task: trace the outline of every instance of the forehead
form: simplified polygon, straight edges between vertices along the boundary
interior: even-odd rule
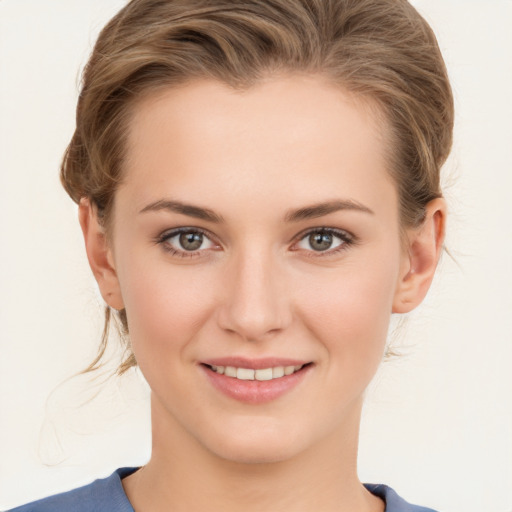
[[[137,193],[134,202],[146,202],[162,191],[189,196],[193,185],[195,197],[203,193],[206,199],[212,190],[229,200],[230,194],[250,192],[254,196],[262,197],[279,190],[283,196],[292,197],[299,203],[324,200],[326,196],[349,193],[358,195],[360,200],[375,200],[379,182],[392,183],[386,168],[385,136],[386,130],[376,107],[319,78],[307,76],[291,76],[269,79],[240,92],[218,82],[205,80],[167,89],[146,97],[134,106],[127,143],[127,154],[124,185]]]

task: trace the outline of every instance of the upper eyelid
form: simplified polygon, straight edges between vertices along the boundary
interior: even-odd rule
[[[172,228],[164,231],[154,239],[155,244],[161,245],[164,250],[171,253],[175,256],[184,257],[193,257],[202,256],[202,253],[206,253],[211,250],[220,245],[216,238],[209,233],[209,231],[197,227],[189,226],[181,226],[176,228]],[[211,247],[203,249],[198,249],[190,251],[174,246],[174,244],[169,243],[169,240],[183,233],[186,233],[191,232],[199,233],[209,240],[214,247]]]
[[[294,236],[289,243],[296,243],[304,239],[304,238],[312,233],[319,232],[324,232],[332,234],[342,239],[349,239],[350,242],[354,242],[358,239],[352,233],[344,229],[325,226],[317,226],[315,227],[307,228]],[[218,238],[208,230],[194,226],[181,226],[176,228],[172,228],[164,231],[156,237],[156,242],[165,242],[166,240],[184,232],[196,232],[200,233],[209,239],[213,244],[222,245],[218,240]]]
[[[205,236],[213,242],[216,241],[216,237],[211,233],[207,230],[198,227],[192,226],[181,226],[183,227],[172,228],[164,231],[155,238],[159,241],[163,241],[167,239],[172,238],[182,233],[191,232],[195,232],[200,233]]]
[[[355,235],[348,231],[344,229],[330,227],[324,226],[316,227],[306,229],[302,231],[294,237],[291,241],[300,241],[308,235],[312,233],[319,232],[324,232],[336,235],[342,238],[347,238],[352,241],[356,239]]]

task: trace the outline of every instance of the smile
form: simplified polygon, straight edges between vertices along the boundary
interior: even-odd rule
[[[254,405],[272,401],[292,391],[310,374],[314,367],[313,362],[306,363],[298,361],[269,358],[258,361],[232,357],[204,362],[199,365],[207,379],[217,391],[236,401]]]
[[[286,366],[279,366],[260,369],[254,369],[229,366],[219,366],[211,365],[210,368],[216,373],[241,380],[246,380],[269,381],[291,375],[303,368],[304,365]]]

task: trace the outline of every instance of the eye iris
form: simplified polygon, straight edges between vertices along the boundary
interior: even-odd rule
[[[189,232],[185,233],[181,233],[179,239],[180,244],[185,250],[192,251],[196,250],[200,248],[203,242],[203,236],[201,233],[193,232]]]
[[[313,250],[318,251],[324,251],[330,248],[333,242],[333,238],[332,234],[328,233],[314,233],[309,236],[309,243]]]

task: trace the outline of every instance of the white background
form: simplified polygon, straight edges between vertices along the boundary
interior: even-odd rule
[[[125,3],[119,0],[0,0],[0,506],[0,510],[90,481],[124,465],[144,464],[150,448],[147,391],[135,376],[92,385],[79,378],[64,384],[65,379],[84,367],[94,355],[102,326],[101,303],[86,262],[74,205],[59,186],[58,171],[61,156],[73,130],[78,77],[100,27]],[[407,499],[446,512],[511,512],[512,508],[512,82],[512,2],[508,0],[418,0],[414,3],[435,29],[448,66],[456,99],[457,116],[454,151],[445,169],[451,216],[447,244],[458,264],[445,257],[427,302],[414,314],[401,334],[407,355],[383,365],[368,394],[361,435],[360,476],[363,481],[388,483]],[[99,396],[87,405],[80,405],[101,389]]]

